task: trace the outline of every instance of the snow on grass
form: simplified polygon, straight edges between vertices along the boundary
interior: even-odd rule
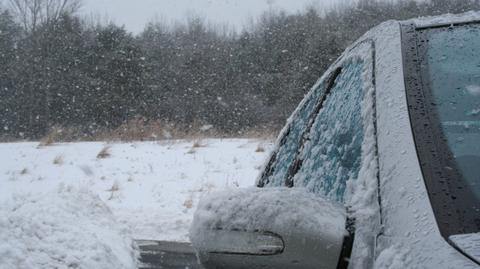
[[[125,228],[129,231],[125,238],[188,241],[188,230],[200,196],[209,192],[223,189],[252,186],[263,162],[271,148],[271,144],[265,141],[241,139],[210,140],[192,141],[118,143],[111,144],[91,142],[56,144],[38,147],[38,143],[12,143],[0,144],[0,204],[14,201],[15,197],[46,197],[44,202],[37,204],[25,199],[18,202],[17,207],[27,203],[32,210],[37,206],[49,204],[48,197],[52,197],[52,207],[58,207],[63,199],[67,199],[66,204],[73,205],[66,195],[58,192],[59,188],[72,189],[70,195],[76,198],[79,194],[74,190],[85,190],[99,197],[99,203],[104,203],[111,213],[112,225]],[[73,226],[75,217],[89,216],[94,208],[86,209],[76,215],[61,205],[63,211],[55,221]],[[11,210],[3,208],[0,217],[5,221],[15,214]],[[56,210],[39,209],[44,214],[55,214]],[[85,203],[82,199],[77,198],[79,204]],[[83,206],[91,207],[92,203]],[[257,151],[263,147],[265,151]],[[15,228],[7,226],[7,230]]]

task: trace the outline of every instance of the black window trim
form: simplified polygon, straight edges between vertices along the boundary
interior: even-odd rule
[[[309,117],[308,124],[303,133],[300,140],[300,144],[295,155],[295,157],[288,170],[284,183],[286,187],[293,187],[294,185],[293,178],[299,170],[303,164],[303,160],[298,157],[303,150],[306,142],[309,141],[311,129],[314,124],[318,114],[323,107],[325,101],[331,92],[332,89],[335,85],[336,80],[341,73],[344,67],[340,66],[335,68],[328,80],[328,83],[323,92],[312,113]]]
[[[450,235],[464,234],[478,232],[480,227],[480,212],[477,212],[476,217],[473,209],[478,207],[474,202],[469,189],[463,184],[462,176],[458,169],[452,153],[445,143],[446,139],[440,127],[440,122],[435,113],[430,112],[435,110],[427,79],[422,79],[425,75],[427,68],[421,68],[421,55],[425,55],[427,42],[425,32],[434,29],[453,27],[470,24],[479,22],[465,22],[455,24],[435,25],[431,27],[417,27],[413,24],[401,24],[403,67],[408,109],[413,136],[418,158],[432,208],[441,234],[451,245],[455,247],[449,239]]]

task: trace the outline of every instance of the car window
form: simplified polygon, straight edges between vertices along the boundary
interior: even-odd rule
[[[289,167],[297,154],[301,143],[302,137],[314,112],[323,93],[324,93],[325,83],[321,82],[316,88],[314,88],[312,93],[306,97],[305,101],[300,106],[300,107],[289,120],[289,124],[279,144],[280,145],[276,152],[272,156],[270,162],[261,178],[260,183],[263,186],[284,186]]]
[[[441,126],[442,131],[446,138],[446,141],[467,184],[475,194],[477,199],[480,199],[479,169],[480,159],[480,52],[480,29],[478,25],[466,27],[459,27],[455,30],[451,29],[432,33],[429,37],[428,53],[426,59],[428,63],[426,67],[429,75],[425,75],[429,81],[436,110]]]
[[[432,207],[442,236],[448,240],[451,236],[478,232],[480,228],[479,215],[480,188],[478,186],[480,157],[478,141],[480,132],[480,120],[479,111],[480,105],[479,48],[480,40],[478,36],[480,29],[478,22],[464,24],[442,25],[429,28],[414,28],[408,25],[403,26],[403,33],[406,37],[404,53],[405,77],[409,108],[409,114],[419,160]]]
[[[337,78],[321,109],[316,117],[308,138],[298,158],[299,165],[293,179],[294,186],[300,186],[343,203],[346,185],[346,181],[356,179],[361,165],[362,153],[363,129],[361,105],[363,97],[362,84],[362,78],[364,63],[360,60],[355,59],[346,62]]]

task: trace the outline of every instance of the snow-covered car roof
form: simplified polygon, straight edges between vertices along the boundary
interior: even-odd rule
[[[470,11],[465,13],[459,14],[445,14],[437,16],[420,17],[399,22],[405,24],[409,24],[413,23],[416,27],[421,28],[431,27],[443,25],[448,24],[456,24],[475,21],[480,21],[480,12]]]

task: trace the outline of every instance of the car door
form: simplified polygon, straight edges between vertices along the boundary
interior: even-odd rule
[[[353,245],[352,260],[356,267],[367,267],[371,265],[370,259],[373,255],[374,235],[380,224],[380,218],[378,202],[378,181],[377,176],[378,166],[375,135],[374,74],[374,47],[372,42],[364,40],[346,52],[312,90],[292,116],[260,180],[258,185],[268,187],[277,186],[300,187],[305,188],[309,191],[346,205],[351,211],[352,218],[356,219],[356,230]],[[350,256],[348,252],[344,256]]]

